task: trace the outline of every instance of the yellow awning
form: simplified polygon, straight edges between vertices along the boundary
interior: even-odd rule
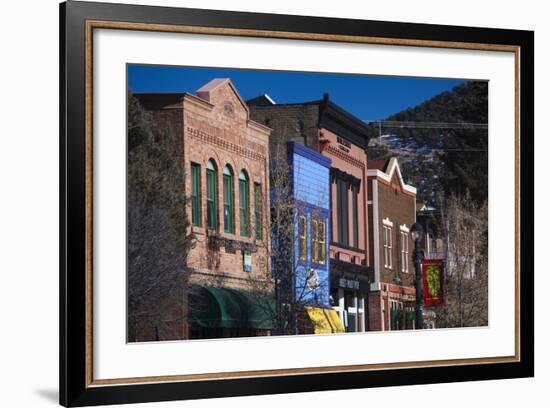
[[[343,324],[338,314],[335,310],[329,309],[324,309],[328,319],[332,327],[333,333],[344,333],[345,329]]]
[[[310,307],[305,307],[307,313],[313,324],[314,332],[316,334],[322,334],[341,333],[345,332],[344,327],[336,311],[331,309],[327,309]]]

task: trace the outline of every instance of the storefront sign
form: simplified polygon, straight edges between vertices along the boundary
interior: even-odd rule
[[[339,286],[340,288],[344,288],[356,290],[359,290],[360,284],[358,280],[353,280],[342,278],[340,278],[339,281]]]
[[[444,305],[444,264],[443,260],[424,260],[422,264],[422,273],[424,301],[424,305],[429,307],[440,306]]]
[[[337,140],[339,149],[345,151],[343,152],[349,153],[349,152],[351,148],[351,144],[346,140],[339,136],[337,136]]]

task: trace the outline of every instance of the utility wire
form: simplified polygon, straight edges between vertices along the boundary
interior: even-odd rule
[[[424,122],[420,121],[416,122],[412,121],[398,121],[376,120],[365,120],[366,123],[376,125],[380,128],[382,127],[387,128],[413,128],[436,129],[462,129],[466,128],[475,129],[488,129],[488,123],[453,122]]]
[[[488,124],[481,123],[461,122],[428,122],[398,121],[373,120],[365,120],[366,123],[376,125],[379,130],[379,138],[382,138],[382,128],[412,128],[435,129],[465,129],[463,128],[488,130]],[[468,149],[438,148],[433,148],[433,150],[442,151],[471,152],[487,152],[487,149],[474,149],[476,148]]]

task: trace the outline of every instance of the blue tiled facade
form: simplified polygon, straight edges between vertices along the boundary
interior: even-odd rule
[[[294,283],[296,300],[305,305],[324,307],[330,307],[329,295],[330,291],[330,258],[329,254],[330,232],[329,220],[330,214],[330,175],[331,159],[320,154],[295,142],[288,142],[288,157],[292,170],[292,190],[296,205],[295,217],[293,262],[295,270]]]

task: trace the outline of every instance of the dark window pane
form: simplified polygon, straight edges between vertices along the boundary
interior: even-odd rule
[[[223,178],[224,202],[224,231],[230,233],[234,233],[234,211],[233,207],[234,203],[233,196],[233,179],[232,175],[224,174]]]
[[[359,225],[358,210],[358,187],[354,187],[352,190],[352,195],[353,203],[352,201],[353,211],[353,218],[352,222],[353,228],[353,244],[355,247],[359,247],[359,234],[358,229]]]
[[[216,182],[217,173],[215,170],[207,169],[206,173],[207,179],[207,220],[208,228],[213,229],[217,229],[217,180]]]
[[[200,226],[201,209],[200,194],[201,196],[200,173],[200,165],[192,162],[191,166],[192,202],[192,226]]]
[[[249,191],[248,180],[242,171],[239,180],[239,200],[240,222],[240,236],[249,236]]]
[[[348,233],[349,229],[348,204],[348,183],[342,180],[337,180],[337,208],[338,234],[338,239],[340,243],[347,244],[349,243],[349,237]]]
[[[263,211],[262,213],[263,205],[263,201],[261,185],[262,184],[256,183],[254,185],[255,211],[255,239],[259,240],[263,239]]]

